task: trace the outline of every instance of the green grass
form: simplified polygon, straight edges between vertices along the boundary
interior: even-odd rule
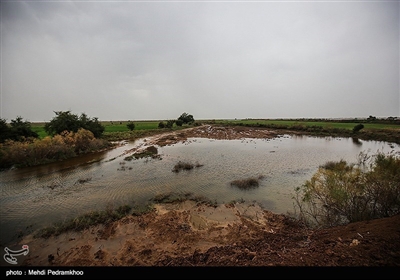
[[[239,123],[252,125],[259,124],[269,124],[289,126],[297,125],[310,126],[319,126],[325,128],[336,128],[347,129],[352,130],[354,126],[360,123],[364,124],[364,130],[375,129],[400,129],[400,125],[393,124],[377,123],[367,123],[362,120],[359,122],[347,122],[325,121],[309,121],[287,120],[272,120],[264,119],[266,120],[260,119],[246,119],[244,120],[216,120],[216,123]]]
[[[100,123],[105,127],[105,133],[122,132],[128,132],[130,131],[126,125],[130,122],[128,121],[104,121]],[[135,125],[135,131],[142,130],[147,130],[158,129],[158,125],[160,121],[132,121]],[[42,139],[48,135],[44,129],[45,123],[41,122],[36,122],[38,123],[31,123],[31,127],[34,132],[38,133],[40,139]]]
[[[127,125],[129,121],[118,121],[116,122],[102,122],[102,124],[105,128],[105,132],[120,132],[129,131]],[[160,121],[132,121],[135,125],[135,129],[133,130],[144,130],[157,129]]]
[[[48,136],[48,135],[44,128],[44,125],[38,126],[40,125],[31,125],[31,127],[32,131],[36,132],[39,136],[40,139],[43,139],[44,137]]]

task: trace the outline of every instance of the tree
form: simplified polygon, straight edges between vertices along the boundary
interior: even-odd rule
[[[194,122],[195,121],[193,117],[194,116],[189,114],[185,112],[183,113],[182,113],[180,117],[179,116],[178,120],[181,120],[183,124],[190,124]]]
[[[31,124],[31,123],[27,121],[23,121],[22,117],[18,116],[16,119],[12,120],[11,121],[10,125],[8,125],[5,119],[0,119],[0,142],[4,142],[6,139],[10,139],[16,141],[21,141],[28,137],[38,138],[38,134],[36,132],[32,131]]]
[[[159,121],[158,128],[165,128],[165,124],[162,120],[160,123]]]
[[[55,111],[53,112],[57,115],[50,122],[45,124],[45,131],[49,134],[51,135],[60,134],[64,131],[68,131],[77,132],[79,128],[79,119],[77,115],[73,114],[72,115],[70,111]]]
[[[25,138],[31,137],[38,138],[38,134],[31,129],[31,123],[27,121],[23,121],[23,117],[18,116],[16,119],[12,120],[11,121],[10,137],[11,139],[19,141],[24,139]]]
[[[167,128],[172,128],[174,123],[175,123],[175,120],[167,120],[167,122],[165,126]]]
[[[94,137],[98,138],[101,137],[105,129],[105,127],[101,125],[101,124],[96,117],[92,118],[87,117],[87,115],[83,113],[82,113],[79,119],[80,123],[80,127],[90,131],[93,133]]]
[[[91,131],[96,138],[101,137],[101,136],[105,129],[98,120],[98,118],[90,118],[83,112],[79,118],[77,114],[73,114],[69,111],[55,111],[56,116],[50,122],[45,124],[45,129],[47,133],[51,135],[60,134],[64,131],[68,131],[77,132],[81,128]]]
[[[4,142],[5,140],[10,138],[11,132],[10,128],[7,123],[6,120],[7,119],[0,119],[0,143]]]
[[[127,128],[131,130],[129,131],[133,131],[135,127],[135,124],[132,122],[130,122],[125,126],[129,127]]]
[[[177,126],[182,126],[183,125],[183,121],[181,119],[177,119],[175,122]]]

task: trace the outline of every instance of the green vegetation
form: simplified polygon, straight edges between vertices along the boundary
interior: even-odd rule
[[[96,151],[113,146],[108,141],[133,140],[157,134],[166,131],[176,130],[184,128],[183,126],[174,125],[177,120],[168,120],[162,129],[159,121],[144,121],[133,123],[132,121],[122,122],[106,122],[100,123],[97,118],[91,118],[83,113],[79,116],[68,111],[55,111],[56,116],[49,123],[36,123],[31,126],[31,122],[23,121],[21,117],[11,121],[11,124],[7,124],[6,120],[0,119],[0,168],[31,166],[65,159],[79,155],[84,153]],[[192,115],[184,113],[185,121],[192,119],[194,120]],[[142,155],[135,155],[135,158],[149,156],[147,153]]]
[[[127,126],[130,131],[131,131],[135,129],[135,123],[131,122],[130,122],[125,126]]]
[[[254,126],[266,126],[270,125],[277,128],[287,128],[299,126],[308,127],[320,127],[328,129],[336,128],[339,129],[345,129],[352,130],[354,126],[360,124],[360,120],[355,119],[341,120],[331,120],[295,119],[244,119],[242,120],[214,120],[213,122],[220,124],[230,124]],[[400,122],[390,121],[392,122],[379,120],[371,121],[365,120],[364,125],[366,129],[400,129]]]
[[[119,132],[130,131],[129,127],[127,125],[134,122],[130,121],[111,121],[109,122],[103,121],[102,124],[105,128],[105,133]],[[158,127],[158,122],[156,121],[135,121],[134,123],[135,125],[134,130],[148,130],[157,129]]]
[[[25,139],[32,138],[38,138],[39,135],[34,131],[33,131],[31,127],[31,123],[27,121],[23,121],[22,117],[18,116],[16,119],[12,120],[10,124],[7,124],[6,120],[4,119],[0,119],[0,143],[4,143],[7,140],[20,141],[24,141]]]
[[[354,132],[352,133],[356,133],[365,127],[364,126],[363,124],[359,124],[355,126],[354,126],[352,131]]]
[[[400,158],[393,153],[387,154],[379,153],[373,156],[361,153],[357,164],[350,164],[343,160],[336,162],[328,162],[324,165],[320,167],[316,174],[302,186],[295,189],[295,196],[296,206],[299,210],[300,219],[307,224],[322,227],[328,227],[353,222],[372,219],[392,216],[400,213]]]
[[[33,131],[38,134],[38,138],[41,139],[46,138],[44,137],[49,136],[47,132],[45,131],[44,126],[46,124],[42,123],[32,123],[31,126],[32,131]]]
[[[181,114],[182,115],[178,117],[177,121],[179,121],[179,123],[184,124],[191,124],[195,122],[193,115],[188,114],[188,113],[185,112]]]
[[[105,129],[98,120],[97,118],[89,118],[86,114],[82,113],[79,117],[75,114],[73,114],[69,111],[55,111],[56,116],[50,122],[45,124],[44,128],[46,132],[50,135],[60,134],[65,131],[76,132],[82,128],[86,130],[91,131],[96,138],[100,138],[102,135]]]

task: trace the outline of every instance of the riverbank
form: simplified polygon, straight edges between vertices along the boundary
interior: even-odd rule
[[[181,202],[156,204],[153,211],[136,216],[128,216],[109,224],[95,226],[80,232],[70,232],[44,239],[27,236],[19,244],[28,244],[30,252],[23,262],[24,266],[189,266],[342,266],[348,267],[379,266],[400,266],[400,215],[325,229],[313,230],[284,215],[265,211],[256,204],[234,203],[215,206],[197,203],[193,201],[187,200]]]

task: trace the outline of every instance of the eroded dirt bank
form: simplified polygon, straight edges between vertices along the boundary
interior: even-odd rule
[[[35,239],[28,235],[20,244],[29,244],[30,256],[24,261],[24,265],[33,266],[203,266],[400,266],[400,215],[388,218],[356,223],[329,229],[317,230],[307,229],[288,217],[263,210],[258,206],[242,203],[214,206],[199,205],[191,200],[180,203],[168,204],[158,204],[153,212],[137,216],[129,216],[110,224],[93,227],[80,233],[70,232],[46,239]]]

